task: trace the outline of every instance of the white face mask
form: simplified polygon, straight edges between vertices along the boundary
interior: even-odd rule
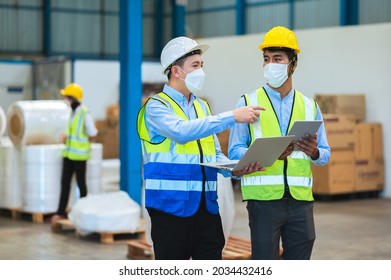
[[[290,63],[289,64],[273,63],[269,63],[264,66],[264,76],[270,86],[277,88],[281,87],[288,78],[287,70]]]
[[[179,68],[187,74],[186,78],[184,79],[186,86],[190,92],[195,93],[201,91],[204,83],[205,77],[206,76],[204,72],[201,68],[193,71],[193,72],[188,73],[182,69],[180,68]]]
[[[64,98],[64,102],[69,106],[71,106],[72,102],[69,98]]]

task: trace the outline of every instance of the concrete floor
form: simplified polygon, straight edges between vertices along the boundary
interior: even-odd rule
[[[317,237],[311,259],[318,260],[391,260],[391,200],[378,198],[347,198],[331,201],[315,201],[315,219],[317,231]],[[111,244],[104,244],[100,242],[100,236],[96,234],[80,237],[72,230],[52,233],[50,223],[33,223],[29,218],[13,219],[3,212],[0,216],[0,260],[7,260],[127,260],[127,239],[135,236],[125,236]],[[245,203],[241,202],[240,192],[236,187],[234,192],[235,204],[235,217],[231,233],[233,235],[249,238],[249,231],[247,223],[247,214]]]

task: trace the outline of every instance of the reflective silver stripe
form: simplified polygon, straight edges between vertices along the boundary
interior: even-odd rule
[[[242,184],[243,186],[256,185],[258,186],[263,185],[279,185],[284,184],[284,176],[282,175],[264,175],[260,176],[246,176],[242,178]]]
[[[163,180],[164,182],[164,191],[202,191],[202,182],[198,181],[189,181],[167,180]],[[145,181],[145,185],[146,189],[155,190],[162,190],[162,180],[154,179],[146,179]],[[207,181],[208,189],[208,191],[216,191],[217,189],[217,185],[215,181],[211,182],[212,181]]]
[[[314,120],[315,118],[314,109],[314,104],[313,100],[303,95],[305,104],[305,115],[306,120]]]
[[[255,140],[257,138],[261,138],[262,136],[262,131],[260,122],[260,118],[258,118],[256,122],[252,124],[253,131]],[[247,105],[253,105],[258,106],[258,96],[257,91],[255,91],[247,95],[249,100],[249,104]]]
[[[254,176],[252,177],[246,177],[242,178],[242,185],[245,186],[256,186],[269,185],[267,186],[275,185],[279,185],[284,184],[284,180],[283,176]],[[312,187],[312,178],[303,177],[297,176],[288,176],[287,178],[289,186],[291,186]]]
[[[311,188],[312,186],[312,178],[305,177],[301,177],[297,176],[297,177],[292,176],[288,176],[287,178],[289,186],[296,186],[307,187]]]
[[[304,153],[305,152],[297,151],[293,151],[290,156],[291,158],[298,159],[303,159],[308,160],[311,158]]]
[[[200,161],[200,155],[182,154],[176,154],[175,151],[170,150],[170,152],[164,153],[156,153],[146,154],[148,155],[146,158],[146,162],[154,162],[173,163],[199,163]],[[216,161],[216,157],[214,156],[205,156],[204,154],[203,160],[204,158],[204,162],[211,162]]]

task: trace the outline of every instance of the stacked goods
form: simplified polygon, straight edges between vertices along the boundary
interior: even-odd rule
[[[44,100],[35,100],[33,101],[18,101],[11,105],[7,113],[7,127],[9,136],[15,147],[20,148],[26,145],[59,144],[63,142],[61,137],[65,131],[70,114],[70,109],[64,101]]]
[[[353,115],[343,115],[323,114],[324,124],[329,145],[331,149],[331,154],[329,163],[325,166],[318,166],[312,165],[313,175],[314,180],[313,185],[313,190],[315,194],[335,194],[352,193],[354,190],[354,135],[355,119]]]
[[[29,145],[22,148],[22,174],[23,181],[22,185],[23,195],[23,204],[22,209],[24,212],[35,213],[54,213],[57,209],[60,196],[61,182],[62,158],[61,154],[64,148],[64,144],[51,144],[49,145]]]
[[[96,142],[102,144],[103,148],[103,159],[115,159],[119,157],[119,105],[112,105],[107,107],[105,120],[96,121],[95,124],[98,130],[98,134],[96,138]]]
[[[314,193],[322,195],[348,194],[366,191],[381,191],[384,187],[384,168],[382,134],[382,127],[380,123],[371,123],[365,122],[365,96],[360,94],[343,95],[319,94],[314,98],[322,110],[326,132],[331,152],[330,162],[327,166],[323,167],[312,165],[314,181],[313,188]]]
[[[21,163],[20,151],[14,147],[10,139],[6,137],[2,137],[0,140],[0,208],[14,209],[18,209],[22,207],[22,202],[21,177],[21,173],[20,169]]]
[[[366,122],[357,124],[355,130],[355,149],[354,153],[355,161],[355,192],[368,191],[380,191],[384,189],[384,168],[383,145],[383,138],[382,125],[379,123],[368,123]]]
[[[52,213],[57,210],[60,194],[62,165],[63,161],[62,152],[65,144],[60,143],[65,132],[70,113],[70,108],[64,101],[45,101],[19,101],[10,106],[7,115],[7,129],[9,133],[9,138],[7,142],[2,138],[0,149],[0,179],[0,208],[17,208],[30,213]],[[88,191],[92,193],[100,193],[101,177],[101,168],[102,148],[100,144],[92,144],[91,158],[87,163],[87,183]]]
[[[58,174],[61,170],[61,136],[65,131],[68,118],[70,113],[70,109],[65,102],[56,100],[35,100],[33,101],[17,101],[10,106],[7,112],[7,128],[9,139],[8,143],[3,140],[0,151],[3,164],[0,165],[2,176],[2,196],[1,207],[17,209],[21,209],[27,212],[51,212],[57,207],[60,188],[59,184],[61,176]]]

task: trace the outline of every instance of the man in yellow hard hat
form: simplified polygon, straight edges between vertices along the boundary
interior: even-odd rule
[[[67,214],[66,210],[68,203],[71,186],[71,181],[74,173],[76,175],[76,179],[80,192],[80,197],[84,197],[87,195],[86,172],[87,161],[90,156],[90,143],[93,137],[97,136],[97,130],[87,107],[81,103],[83,98],[83,90],[81,86],[75,83],[71,83],[64,88],[60,92],[63,96],[66,103],[68,103],[72,110],[64,137],[65,148],[63,152],[63,162],[61,182],[61,190],[59,204],[57,212],[50,220],[54,221],[62,218],[66,218]]]
[[[280,259],[280,243],[283,248],[282,259],[310,259],[315,238],[315,229],[313,215],[313,203],[311,163],[318,165],[325,165],[329,162],[330,151],[323,123],[317,132],[290,144],[273,165],[262,171],[243,176],[241,180],[241,188],[243,199],[247,204],[251,237],[253,259]],[[323,120],[320,108],[313,99],[309,98],[293,88],[293,75],[297,68],[299,48],[295,33],[283,26],[277,26],[267,32],[262,43],[259,47],[263,54],[263,67],[266,84],[252,92],[242,96],[237,105],[238,108],[246,105],[260,105],[265,107],[266,111],[261,111],[259,121],[249,125],[237,124],[231,130],[229,142],[229,158],[234,159],[240,159],[246,151],[249,145],[257,138],[262,137],[283,136],[287,135],[294,122],[298,120]]]
[[[168,76],[168,82],[161,92],[149,99],[141,109],[138,115],[138,132],[142,143],[145,190],[145,205],[151,219],[151,233],[155,259],[173,260],[178,259],[221,259],[225,240],[217,200],[217,169],[204,166],[199,163],[229,160],[221,151],[216,135],[234,125],[234,123],[251,123],[258,120],[260,105],[246,106],[216,115],[211,115],[209,104],[195,95],[201,91],[205,77],[202,55],[209,47],[187,37],[177,37],[168,42],[161,52],[162,73]],[[238,176],[260,170],[259,163],[252,163],[243,170],[232,173],[221,171],[224,176]]]

